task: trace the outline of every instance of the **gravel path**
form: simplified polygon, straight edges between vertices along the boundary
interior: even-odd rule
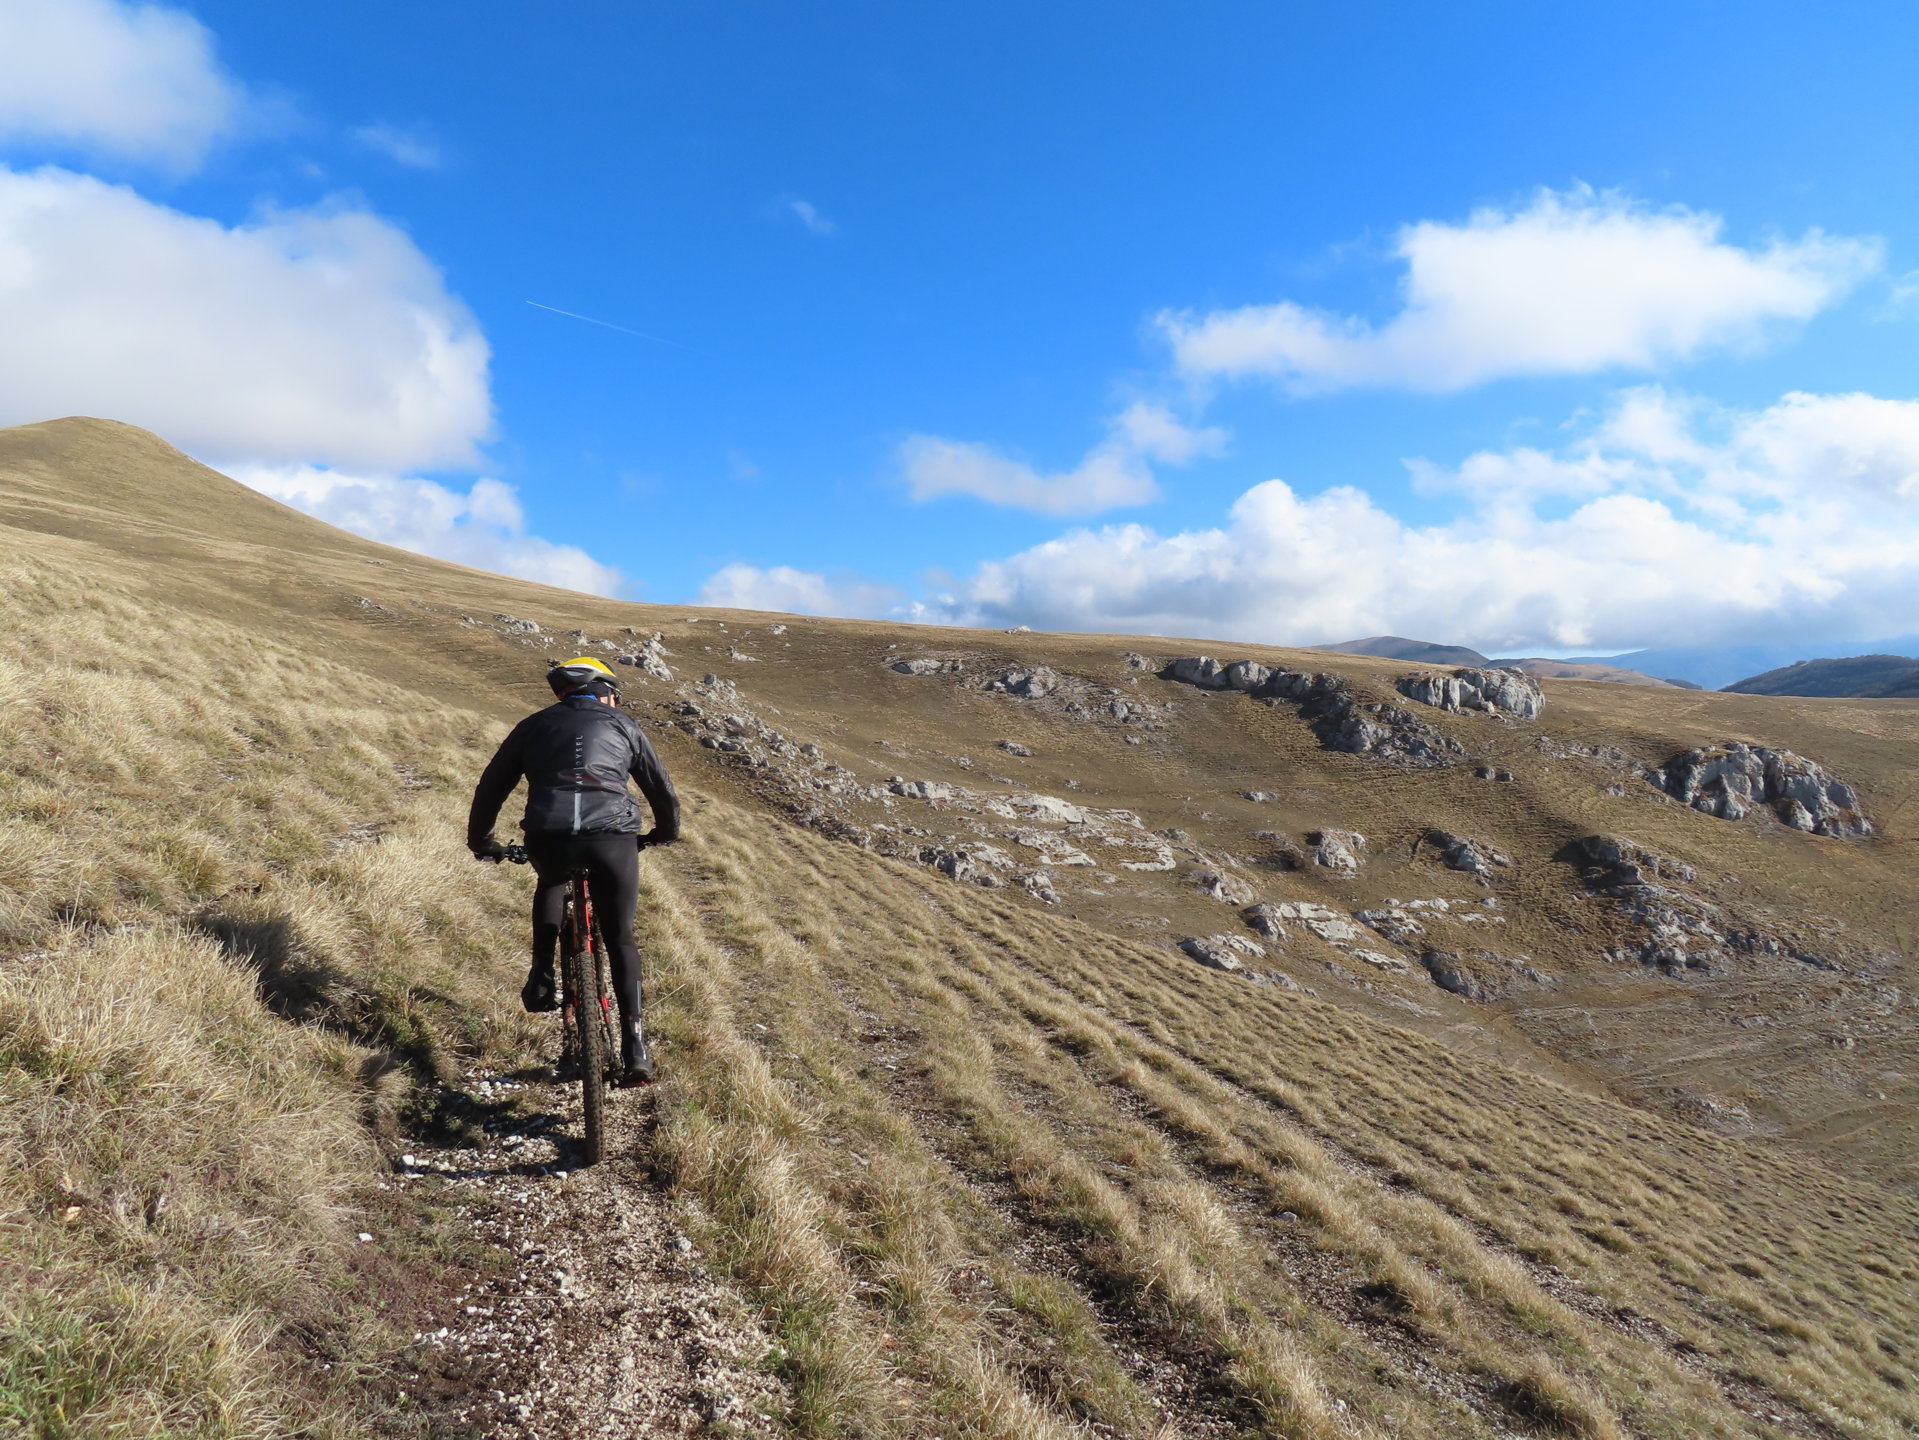
[[[402,1158],[394,1188],[444,1187],[475,1242],[495,1253],[499,1263],[479,1266],[416,1338],[412,1396],[429,1418],[429,1433],[445,1440],[556,1440],[580,1436],[665,1437],[778,1434],[788,1398],[775,1374],[778,1350],[741,1299],[708,1273],[645,1164],[650,1105],[646,1092],[614,1092],[609,1107],[608,1159],[596,1168],[578,1164],[578,1087],[481,1078],[467,1090],[477,1108],[507,1117],[492,1123],[483,1149],[415,1150]]]

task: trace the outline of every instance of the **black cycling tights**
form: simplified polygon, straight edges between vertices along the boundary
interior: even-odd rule
[[[534,964],[551,974],[563,921],[566,882],[574,869],[586,870],[594,916],[608,958],[622,1020],[638,1023],[642,1015],[641,963],[632,931],[638,896],[638,845],[634,834],[602,834],[594,835],[529,835],[524,842],[538,881],[532,907]]]

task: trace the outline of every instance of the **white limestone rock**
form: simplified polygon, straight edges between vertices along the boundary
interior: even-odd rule
[[[1544,709],[1544,695],[1535,680],[1524,672],[1495,668],[1461,668],[1448,675],[1426,671],[1401,677],[1395,684],[1400,693],[1417,701],[1452,713],[1477,712],[1532,720]]]
[[[1870,835],[1874,828],[1860,808],[1856,792],[1813,761],[1792,752],[1730,741],[1681,753],[1646,778],[1674,798],[1709,815],[1737,821],[1759,807],[1767,807],[1782,824],[1814,834],[1843,838]]]
[[[1217,935],[1209,937],[1187,937],[1178,943],[1178,948],[1190,957],[1211,968],[1228,973],[1239,973],[1245,970],[1245,958],[1264,958],[1265,948],[1241,935]]]
[[[1367,844],[1366,837],[1356,832],[1337,830],[1319,830],[1311,833],[1307,838],[1313,847],[1312,858],[1317,865],[1342,873],[1351,874],[1359,870]]]
[[[1238,878],[1213,869],[1203,869],[1196,872],[1193,877],[1194,888],[1201,894],[1224,903],[1240,906],[1246,905],[1254,899],[1254,892],[1250,886]]]

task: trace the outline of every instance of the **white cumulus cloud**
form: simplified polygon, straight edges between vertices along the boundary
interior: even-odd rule
[[[853,576],[834,577],[786,566],[759,567],[735,562],[721,568],[705,581],[697,597],[698,604],[718,607],[844,617],[879,617],[893,613],[905,599],[898,590],[880,583]]]
[[[233,129],[247,102],[239,86],[218,67],[210,33],[186,12],[157,4],[122,3],[118,0],[0,0],[0,140],[24,140],[187,169],[198,163],[211,145]]]
[[[559,544],[525,533],[523,512],[514,488],[494,479],[477,479],[465,493],[419,478],[348,473],[306,465],[275,466],[240,464],[224,466],[225,472],[250,487],[342,529],[405,550],[568,589],[616,597],[624,586],[621,574],[575,546]]]
[[[922,435],[911,436],[899,447],[898,462],[912,498],[923,501],[950,495],[967,495],[996,504],[1059,516],[1091,514],[1114,508],[1148,503],[1160,494],[1150,463],[1155,460],[1177,465],[1222,449],[1226,437],[1221,430],[1189,428],[1165,408],[1138,401],[1114,420],[1109,437],[1094,447],[1073,470],[1048,474],[985,445]]]
[[[21,174],[0,166],[0,425],[87,412],[152,428],[188,451],[253,460],[336,464],[384,472],[474,463],[475,446],[491,429],[487,343],[469,311],[448,293],[438,270],[399,228],[370,212],[350,206],[275,212],[234,228],[155,204],[130,189],[54,168]]]
[[[1381,326],[1283,301],[1197,315],[1167,312],[1157,317],[1180,370],[1191,377],[1266,376],[1304,392],[1370,385],[1448,392],[1503,377],[1588,373],[1618,368],[1648,369],[1692,358],[1711,348],[1753,343],[1770,323],[1806,320],[1834,301],[1880,264],[1879,242],[1811,234],[1747,249],[1723,241],[1720,217],[1682,208],[1654,209],[1622,197],[1581,189],[1566,193],[1543,191],[1524,210],[1478,210],[1462,225],[1427,220],[1402,229],[1395,251],[1405,266],[1402,310]]]
[[[1078,530],[979,569],[951,593],[921,602],[918,617],[954,623],[1217,637],[1280,643],[1319,643],[1387,632],[1471,644],[1496,653],[1539,647],[1606,648],[1901,631],[1919,611],[1919,403],[1859,395],[1789,395],[1762,411],[1730,411],[1645,389],[1630,393],[1590,434],[1561,451],[1523,450],[1476,454],[1452,470],[1424,466],[1422,486],[1461,500],[1459,517],[1431,525],[1408,524],[1349,486],[1309,496],[1276,479],[1247,490],[1221,526],[1164,535],[1137,524]]]

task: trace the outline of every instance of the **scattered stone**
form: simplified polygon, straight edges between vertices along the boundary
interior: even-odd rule
[[[1061,677],[1048,667],[1041,666],[1026,670],[1013,670],[987,683],[986,689],[1010,694],[1022,698],[1040,698],[1051,694],[1061,686]]]
[[[1647,775],[1649,781],[1672,797],[1704,813],[1728,820],[1741,820],[1756,807],[1769,806],[1780,823],[1811,833],[1836,837],[1871,835],[1873,827],[1860,810],[1855,790],[1828,774],[1819,764],[1791,752],[1729,741],[1687,751]]]
[[[1395,687],[1410,699],[1453,713],[1472,711],[1532,720],[1544,709],[1544,694],[1531,676],[1515,670],[1465,668],[1448,675],[1426,672],[1399,677]]]
[[[921,676],[959,670],[959,663],[931,658],[916,658],[892,661],[887,667],[893,671],[902,675]]]
[[[1664,880],[1691,885],[1697,874],[1690,865],[1661,856],[1628,839],[1616,836],[1592,835],[1573,842],[1573,852],[1585,862],[1587,883],[1597,888],[1652,884]]]
[[[1358,833],[1340,830],[1322,830],[1309,833],[1308,842],[1314,846],[1312,858],[1317,865],[1344,873],[1356,873],[1361,864],[1361,857],[1367,845],[1366,837]]]
[[[1513,860],[1482,842],[1437,829],[1430,829],[1423,835],[1423,842],[1435,846],[1439,851],[1443,862],[1448,868],[1474,875],[1483,884],[1490,884],[1496,868],[1511,868]]]
[[[1240,936],[1218,935],[1211,937],[1188,937],[1178,942],[1178,948],[1190,957],[1211,968],[1229,973],[1236,973],[1246,969],[1241,955],[1259,958],[1265,955],[1265,948]]]
[[[900,777],[893,777],[888,786],[890,793],[904,797],[932,801],[952,799],[956,793],[956,787],[948,782],[925,780],[908,781]]]
[[[1385,906],[1354,912],[1354,918],[1394,944],[1408,944],[1424,934],[1424,928],[1410,910],[1397,906]]]
[[[1281,901],[1253,905],[1242,912],[1242,917],[1255,932],[1268,939],[1277,940],[1283,938],[1288,924],[1297,924],[1316,937],[1329,943],[1344,944],[1360,939],[1362,933],[1346,916],[1324,905],[1308,901]]]
[[[1630,939],[1605,951],[1606,958],[1622,963],[1637,963],[1675,977],[1691,972],[1711,974],[1734,962],[1735,957],[1787,959],[1827,971],[1839,968],[1819,950],[1830,947],[1830,933],[1812,941],[1786,933],[1765,915],[1741,917],[1687,889],[1697,878],[1693,867],[1659,855],[1623,837],[1595,835],[1575,841],[1557,856],[1581,865],[1582,878],[1595,894],[1611,902],[1617,918],[1628,926]]]
[[[1460,744],[1394,706],[1362,700],[1343,677],[1327,673],[1311,673],[1268,668],[1247,660],[1224,666],[1207,656],[1174,659],[1160,672],[1163,678],[1209,690],[1240,689],[1264,701],[1294,701],[1325,749],[1365,755],[1410,768],[1433,768],[1450,764],[1464,751]]]
[[[1410,969],[1406,961],[1396,955],[1367,948],[1352,947],[1347,950],[1348,954],[1377,969],[1395,973],[1404,973]]]
[[[1516,778],[1511,770],[1501,769],[1486,765],[1481,765],[1474,770],[1476,778],[1508,783],[1514,782]]]
[[[1151,658],[1136,652],[1123,652],[1122,657],[1130,669],[1142,671],[1157,671],[1160,667],[1159,662]]]
[[[1193,877],[1194,888],[1201,894],[1224,903],[1241,906],[1248,904],[1255,897],[1251,887],[1237,878],[1212,869],[1203,869],[1196,872]]]
[[[1437,986],[1464,999],[1474,1000],[1483,998],[1483,991],[1471,973],[1460,965],[1458,956],[1450,952],[1431,950],[1422,955],[1421,962]]]
[[[1240,791],[1241,797],[1254,803],[1274,803],[1278,797],[1274,792],[1255,790]]]
[[[995,846],[983,844],[970,844],[954,848],[932,846],[921,848],[918,859],[954,879],[986,888],[996,888],[1004,882],[995,871],[1014,868],[1014,862],[1009,854]]]
[[[1035,752],[1023,744],[1009,740],[998,741],[998,748],[1012,755],[1022,757],[1032,757]]]
[[[503,631],[514,634],[535,635],[543,633],[540,626],[531,620],[496,613],[494,619]]]
[[[616,663],[640,669],[646,674],[670,683],[674,678],[670,669],[665,662],[664,635],[656,631],[640,645],[632,648],[629,653],[615,655]],[[625,627],[628,636],[637,636],[632,627]]]
[[[1008,629],[1005,633],[1012,634],[1025,634],[1032,633],[1031,627],[1023,624]]]

